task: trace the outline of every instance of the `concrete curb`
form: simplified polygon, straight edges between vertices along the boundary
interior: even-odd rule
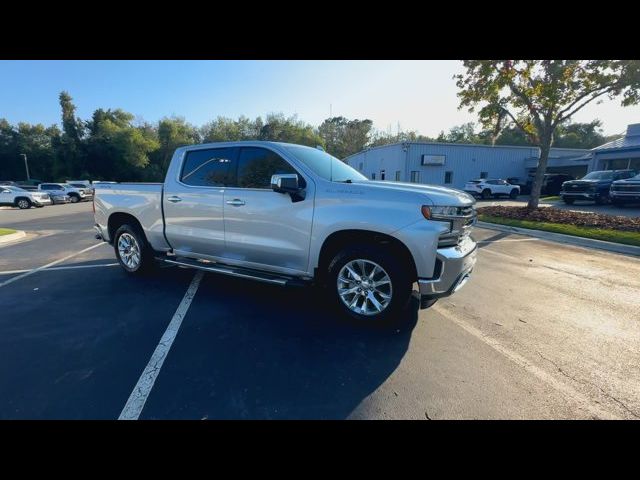
[[[537,230],[528,229],[478,221],[476,226],[483,228],[510,233],[514,233],[566,244],[588,248],[603,250],[611,252],[640,257],[640,247],[599,240],[585,238],[562,234]]]
[[[26,237],[26,233],[23,231],[16,231],[16,233],[5,235],[0,236],[0,244],[9,243],[22,238]]]

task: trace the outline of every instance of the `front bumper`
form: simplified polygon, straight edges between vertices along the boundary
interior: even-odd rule
[[[437,250],[437,265],[435,277],[430,279],[420,278],[418,280],[419,291],[421,303],[421,308],[425,308],[433,300],[451,295],[461,288],[469,279],[476,262],[477,248],[477,243],[468,237],[458,245],[453,247],[441,248]]]
[[[567,198],[577,200],[583,199],[590,200],[594,200],[603,196],[600,192],[566,192],[562,191],[558,194],[563,198]]]
[[[46,199],[33,199],[32,202],[36,205],[40,206],[51,205],[52,203],[51,197]]]
[[[626,202],[633,203],[640,202],[640,192],[629,192],[613,191],[613,189],[610,193],[611,200],[617,203],[622,203]]]

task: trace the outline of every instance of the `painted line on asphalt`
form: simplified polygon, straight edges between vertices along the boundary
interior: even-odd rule
[[[197,291],[204,272],[199,270],[194,276],[182,300],[172,318],[167,328],[129,397],[118,419],[119,420],[137,420],[141,413],[158,375],[181,326],[182,322]]]
[[[596,405],[585,395],[566,383],[557,379],[556,377],[537,366],[519,354],[501,344],[501,343],[485,334],[482,331],[463,321],[440,305],[436,304],[431,308],[444,317],[483,342],[525,370],[556,390],[566,395],[579,404],[580,407],[588,411],[593,415],[601,419],[621,419],[618,415]]]
[[[518,260],[521,257],[514,256],[491,250],[485,247],[485,248],[478,249],[479,252],[484,252],[489,253],[500,256],[506,258]]]
[[[522,239],[510,239],[490,240],[480,240],[475,242],[478,243],[494,243],[509,242],[513,242],[534,241],[539,241],[539,239],[537,238],[524,238]]]
[[[44,271],[53,271],[64,270],[81,269],[92,268],[105,267],[118,266],[120,263],[110,263],[108,264],[82,265],[71,266],[53,267],[45,269]],[[27,269],[24,270],[0,271],[0,275],[18,274],[28,272],[31,270]]]
[[[2,287],[21,279],[43,270],[53,266],[86,252],[103,245],[107,245],[107,242],[100,242],[100,243],[93,245],[78,252],[69,255],[65,257],[42,266],[28,271],[22,274],[12,278],[0,283],[0,287]]]

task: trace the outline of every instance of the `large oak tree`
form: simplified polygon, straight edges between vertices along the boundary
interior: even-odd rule
[[[577,112],[592,102],[599,102],[606,98],[620,98],[622,106],[637,104],[640,100],[640,61],[634,60],[464,60],[465,72],[454,77],[459,88],[460,108],[466,107],[472,112],[478,109],[479,118],[485,127],[493,129],[497,137],[503,125],[514,124],[530,138],[531,142],[540,147],[540,157],[528,206],[531,211],[538,207],[541,186],[555,132]]]

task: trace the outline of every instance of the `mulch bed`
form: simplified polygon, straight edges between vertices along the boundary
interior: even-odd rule
[[[548,207],[541,207],[530,212],[524,207],[490,206],[477,208],[477,212],[481,214],[511,219],[544,222],[566,224],[591,228],[608,229],[623,231],[640,232],[640,218],[633,218],[622,216],[607,215],[594,213],[585,213],[575,212]]]

